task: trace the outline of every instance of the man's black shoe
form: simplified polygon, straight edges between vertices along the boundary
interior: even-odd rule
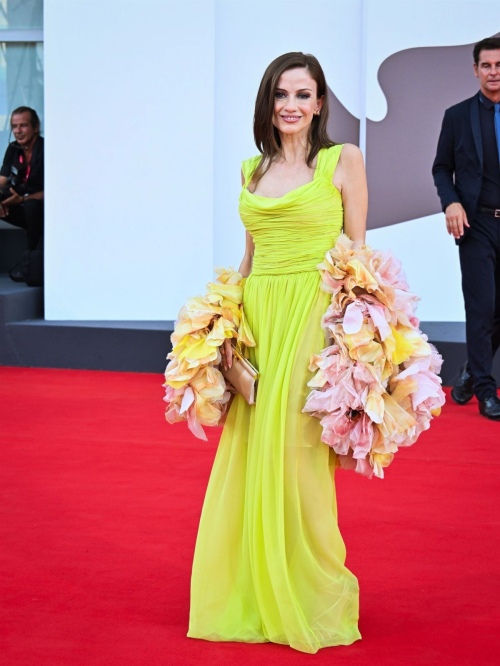
[[[480,414],[492,420],[500,421],[500,398],[496,395],[492,395],[483,401],[479,401],[479,408]]]
[[[473,391],[473,378],[467,368],[467,362],[463,368],[457,384],[451,389],[451,396],[455,403],[462,405],[467,404],[472,398],[474,394]]]
[[[10,278],[14,281],[17,282],[26,282],[27,274],[27,273],[22,270],[22,269],[18,267],[14,267],[9,273]]]
[[[25,282],[27,277],[28,272],[29,256],[29,251],[25,251],[22,258],[20,262],[13,267],[9,272],[9,275],[12,280],[16,282]]]

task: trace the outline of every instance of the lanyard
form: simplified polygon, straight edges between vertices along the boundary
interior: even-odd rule
[[[24,178],[24,179],[25,184],[28,180],[30,174],[31,166],[31,159],[30,157],[30,161],[28,164],[25,177]],[[24,159],[22,154],[20,155],[19,156],[19,161],[22,165],[24,163]]]

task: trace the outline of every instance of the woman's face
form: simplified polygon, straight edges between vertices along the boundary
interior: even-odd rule
[[[310,75],[306,68],[295,68],[286,71],[281,75],[275,92],[273,122],[276,128],[284,134],[307,133],[315,110],[321,110],[323,102],[323,96],[318,101],[317,96],[317,83]]]

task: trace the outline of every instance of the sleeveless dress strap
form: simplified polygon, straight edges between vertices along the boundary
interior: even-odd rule
[[[322,176],[330,182],[332,182],[334,173],[344,144],[338,144],[325,150],[320,165],[320,172],[318,175]]]
[[[242,162],[242,169],[245,180],[244,188],[246,188],[252,177],[254,172],[258,165],[262,156],[259,154],[255,156],[247,159]]]

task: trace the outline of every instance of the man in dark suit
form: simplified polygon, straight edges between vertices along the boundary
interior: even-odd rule
[[[447,230],[454,237],[459,249],[465,310],[468,360],[457,384],[452,390],[452,398],[459,404],[465,404],[475,394],[479,402],[479,411],[483,416],[500,421],[500,401],[492,371],[493,357],[500,344],[500,76],[500,38],[492,37],[477,43],[473,51],[475,76],[479,79],[480,89],[476,95],[449,108],[445,112],[436,155],[432,170],[434,180],[446,218]]]

